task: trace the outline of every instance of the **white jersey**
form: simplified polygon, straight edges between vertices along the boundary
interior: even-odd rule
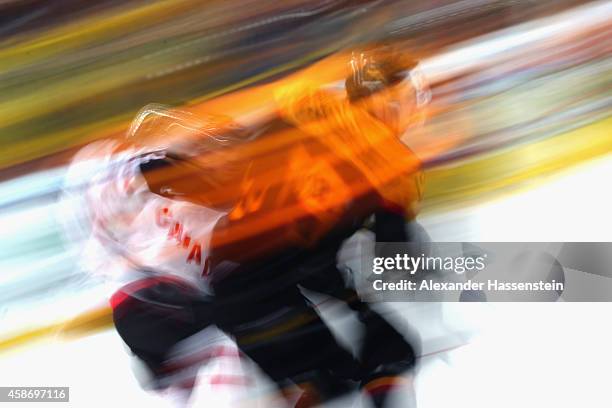
[[[209,264],[207,260],[208,246],[212,229],[224,213],[187,202],[168,199],[150,192],[138,165],[159,156],[159,153],[147,153],[134,148],[123,149],[119,142],[107,140],[96,142],[84,148],[76,155],[67,172],[62,209],[66,232],[83,248],[80,263],[85,270],[96,275],[102,275],[121,285],[148,275],[173,275],[188,281],[204,292],[209,292],[208,281]]]

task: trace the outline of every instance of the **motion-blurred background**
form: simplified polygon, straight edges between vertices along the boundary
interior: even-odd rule
[[[95,1],[0,0],[0,353],[12,356],[32,347],[32,342],[85,335],[109,328],[110,319],[97,283],[86,279],[76,266],[76,254],[62,240],[55,207],[65,167],[78,148],[94,140],[124,133],[138,109],[153,102],[192,110],[244,117],[266,111],[276,83],[304,73],[331,81],[342,79],[335,76],[350,50],[373,41],[389,41],[419,59],[433,93],[427,123],[405,140],[424,160],[426,171],[426,194],[421,221],[433,239],[444,241],[525,240],[610,240],[609,218],[612,135],[610,118],[612,3],[604,1],[550,0],[430,0],[345,1],[339,0],[290,0],[281,2],[246,0]],[[451,329],[431,335],[436,338],[471,328],[447,317]],[[0,379],[8,381],[11,375],[2,369]]]

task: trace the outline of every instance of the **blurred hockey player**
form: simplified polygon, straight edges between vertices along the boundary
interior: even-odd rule
[[[379,241],[408,241],[404,223],[415,217],[422,192],[419,160],[399,139],[426,100],[426,91],[411,60],[358,56],[351,61],[351,73],[342,90],[311,88],[299,83],[278,92],[278,116],[247,131],[230,120],[198,120],[183,114],[153,109],[139,115],[130,132],[132,144],[93,146],[96,156],[107,149],[103,160],[94,160],[99,166],[88,173],[74,165],[69,191],[79,191],[84,177],[88,187],[81,208],[92,227],[87,252],[95,259],[122,263],[122,267],[102,264],[90,269],[120,272],[126,284],[112,296],[116,329],[134,353],[148,366],[160,389],[179,379],[188,391],[193,384],[193,376],[172,376],[174,350],[189,337],[214,324],[235,338],[240,348],[288,395],[295,384],[301,391],[297,406],[310,406],[342,395],[359,385],[369,393],[377,406],[382,406],[402,373],[414,367],[417,351],[393,326],[363,302],[338,270],[335,257],[343,242],[370,219]],[[355,311],[366,331],[357,357],[339,344],[302,288],[335,296]],[[87,162],[87,150],[74,163]]]
[[[423,191],[419,160],[399,139],[428,99],[427,90],[412,61],[397,54],[361,55],[351,60],[351,73],[343,90],[312,88],[299,83],[279,92],[280,117],[266,126],[269,133],[282,136],[289,146],[279,152],[274,150],[249,162],[249,172],[255,176],[244,178],[242,200],[216,225],[211,242],[212,285],[215,291],[215,302],[222,311],[219,315],[219,326],[235,337],[239,345],[281,388],[288,383],[298,384],[303,391],[298,406],[310,406],[341,395],[351,389],[351,383],[360,382],[376,406],[383,407],[397,384],[410,382],[410,376],[401,375],[415,366],[417,350],[393,326],[361,300],[338,269],[336,258],[342,243],[371,218],[378,241],[408,241],[405,222],[415,218]],[[310,301],[299,288],[314,290],[340,299],[356,312],[366,330],[360,353],[356,358],[338,343]]]
[[[197,374],[206,374],[199,387],[208,390],[207,401],[214,401],[216,406],[233,406],[252,381],[234,342],[214,326],[206,257],[211,230],[215,224],[227,211],[221,207],[213,208],[206,202],[179,200],[168,186],[153,192],[146,181],[150,173],[166,166],[166,172],[172,172],[171,156],[176,155],[190,155],[219,148],[232,140],[236,141],[243,137],[242,129],[226,126],[228,119],[223,117],[196,118],[188,113],[152,105],[141,111],[135,120],[126,140],[103,140],[88,145],[75,156],[67,173],[63,201],[65,229],[75,243],[83,248],[81,252],[81,267],[91,273],[108,279],[115,329],[144,368],[145,375],[139,378],[143,386],[163,393],[180,406],[187,404],[198,379]],[[207,174],[206,183],[222,183],[213,174]],[[190,181],[198,176],[190,173]],[[228,173],[230,165],[223,166]]]

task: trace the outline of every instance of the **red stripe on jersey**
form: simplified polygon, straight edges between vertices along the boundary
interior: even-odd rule
[[[132,282],[124,286],[112,295],[109,300],[110,306],[114,309],[138,291],[152,286],[159,283],[172,283],[184,286],[188,285],[181,278],[170,276],[160,276],[156,277],[151,277]]]

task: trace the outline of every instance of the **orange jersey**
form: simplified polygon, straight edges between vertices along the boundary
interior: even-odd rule
[[[244,172],[230,194],[238,199],[225,219],[217,227],[213,245],[231,247],[243,257],[257,257],[256,253],[270,253],[283,248],[312,246],[334,230],[359,227],[365,218],[385,205],[403,209],[408,217],[415,217],[417,205],[422,197],[422,177],[419,160],[381,121],[329,93],[319,90],[313,93],[301,93],[299,97],[280,107],[280,117],[255,141],[247,143],[227,152],[228,158],[219,161],[239,163]]]

